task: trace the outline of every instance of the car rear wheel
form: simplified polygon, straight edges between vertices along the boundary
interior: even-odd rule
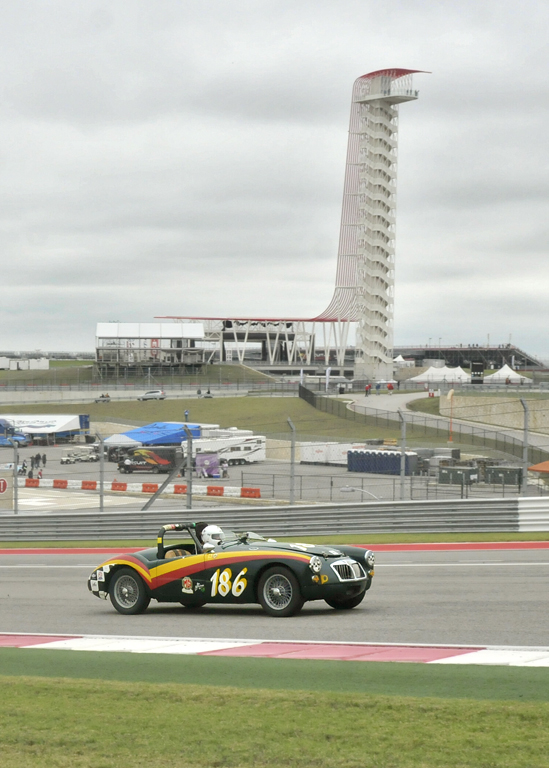
[[[296,576],[289,570],[281,566],[275,566],[265,571],[259,580],[258,591],[258,599],[265,612],[273,616],[282,617],[292,616],[301,610],[304,603]]]
[[[111,602],[115,609],[121,614],[130,615],[141,613],[148,607],[150,600],[146,592],[144,584],[140,576],[132,568],[122,568],[115,573],[111,581],[109,588],[109,594]]]
[[[352,609],[359,605],[363,600],[366,594],[366,590],[359,594],[351,598],[341,599],[326,599],[326,603],[331,607],[337,610],[347,610]]]

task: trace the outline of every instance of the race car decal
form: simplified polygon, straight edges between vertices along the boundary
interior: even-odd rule
[[[232,573],[230,566],[240,568],[246,563],[264,559],[286,561],[309,563],[310,556],[295,552],[290,552],[266,550],[256,550],[252,552],[218,552],[196,555],[192,555],[167,562],[149,569],[142,561],[131,555],[115,558],[107,561],[95,569],[93,581],[104,581],[105,577],[103,572],[107,573],[114,565],[129,566],[136,570],[151,590],[164,586],[176,580],[181,580],[201,572],[215,565],[219,574],[228,571],[231,585],[225,594],[229,593],[233,588]],[[220,594],[224,596],[220,586],[216,585],[213,594]],[[98,590],[99,585],[92,584],[91,588],[94,592]],[[238,593],[232,592],[236,597],[244,590],[245,584]]]
[[[214,573],[210,580],[212,584],[211,593],[212,598],[218,593],[225,598],[230,593],[236,597],[241,596],[247,585],[247,581],[244,577],[248,569],[244,568],[239,572],[234,581],[231,581],[232,577],[232,572],[230,568],[227,568],[222,571],[218,568]]]

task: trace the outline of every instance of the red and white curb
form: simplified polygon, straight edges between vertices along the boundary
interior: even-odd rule
[[[356,643],[328,642],[202,639],[198,638],[135,637],[90,635],[59,635],[2,633],[0,637],[0,647],[32,649],[119,652],[189,655],[308,660],[365,661],[441,664],[494,665],[526,667],[549,667],[549,647],[464,646],[442,645]]]
[[[99,490],[99,482],[87,480],[48,479],[30,478],[18,478],[18,487],[25,488],[49,488],[61,490],[72,490],[95,491]],[[193,484],[193,495],[221,497],[248,498],[261,498],[260,488],[255,488]],[[152,494],[158,491],[160,484],[148,482],[142,483],[129,483],[121,481],[104,482],[104,490],[115,492],[128,492]],[[169,483],[162,493],[184,496],[187,492],[187,485],[183,483]]]

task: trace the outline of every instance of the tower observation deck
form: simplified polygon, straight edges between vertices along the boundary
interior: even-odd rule
[[[224,360],[223,341],[236,343],[238,359],[243,362],[246,342],[264,330],[263,350],[266,362],[307,363],[314,361],[315,347],[323,346],[326,363],[330,360],[330,350],[335,350],[335,362],[343,367],[350,325],[356,322],[355,377],[366,379],[388,379],[392,377],[393,318],[398,122],[398,104],[418,99],[418,91],[413,88],[413,75],[420,70],[383,69],[359,77],[353,85],[335,288],[332,299],[325,311],[313,318],[208,318],[170,317],[175,320],[198,319],[208,321],[206,326],[212,329],[211,339],[220,342],[220,359]],[[323,339],[315,338],[320,330]]]

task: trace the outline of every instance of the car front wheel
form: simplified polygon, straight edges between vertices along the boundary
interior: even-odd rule
[[[144,584],[140,576],[132,568],[122,568],[115,573],[111,581],[109,588],[109,594],[111,602],[115,609],[121,614],[130,615],[141,613],[148,607],[150,600],[146,592]]]
[[[351,598],[341,599],[326,599],[326,603],[331,607],[337,610],[347,610],[352,609],[359,605],[363,600],[366,594],[366,590],[359,594]]]
[[[294,615],[301,610],[304,603],[296,576],[289,570],[281,566],[275,566],[265,571],[260,579],[258,587],[258,599],[265,612],[273,616],[286,617]]]

